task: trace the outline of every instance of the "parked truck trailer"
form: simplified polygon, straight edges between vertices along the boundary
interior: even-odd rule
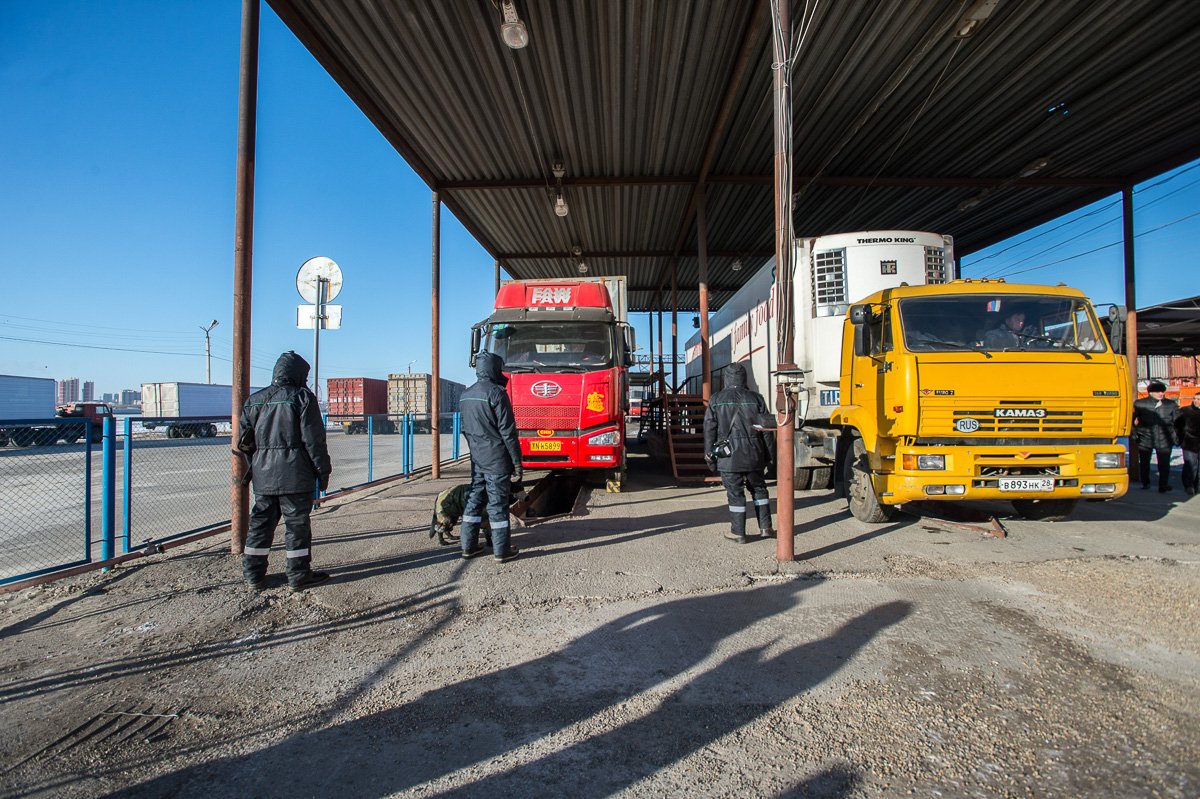
[[[796,487],[829,488],[836,474],[845,481],[851,512],[862,521],[879,522],[891,517],[899,505],[917,500],[1003,499],[1027,519],[1065,518],[1080,498],[1103,500],[1122,496],[1129,487],[1122,438],[1131,425],[1126,361],[1109,346],[1089,300],[1078,290],[1065,287],[953,279],[953,249],[950,237],[914,231],[883,231],[836,235],[798,240],[790,283],[795,369],[780,373],[776,327],[778,280],[772,259],[712,319],[711,353],[715,382],[729,363],[745,362],[752,385],[774,404],[781,379],[786,397],[794,397]],[[700,372],[699,338],[689,340],[687,374],[694,379]]]
[[[164,425],[168,438],[198,437],[203,438],[216,436],[218,429],[212,418],[229,418],[232,410],[232,386],[222,385],[175,382],[142,383],[142,415],[151,421],[142,421],[142,426],[150,431]],[[165,423],[158,419],[171,419]],[[260,389],[252,388],[251,393]]]
[[[55,380],[48,378],[0,375],[0,446],[10,445],[21,447],[35,445],[49,445],[62,441],[72,445],[84,435],[85,426],[77,423],[57,423],[6,425],[4,421],[25,420],[44,420],[54,417],[65,419],[87,419],[92,421],[91,441],[96,444],[102,439],[104,418],[112,415],[111,406],[102,402],[74,402],[56,409]]]
[[[447,415],[457,412],[460,398],[466,387],[462,384],[445,379],[439,379],[439,406],[435,411],[432,406],[433,376],[427,373],[405,373],[389,374],[387,385],[387,413],[393,417],[408,415],[416,417],[413,422],[415,432],[424,433],[430,432],[432,414]]]
[[[502,285],[490,317],[473,327],[471,363],[482,349],[503,357],[509,381],[507,389],[515,411],[524,469],[585,470],[606,472],[608,490],[620,490],[625,467],[624,425],[629,403],[627,373],[633,362],[635,346],[633,330],[627,322],[627,294],[624,276],[573,279],[508,281]]]

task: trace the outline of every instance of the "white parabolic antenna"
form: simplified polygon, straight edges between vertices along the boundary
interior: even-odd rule
[[[330,258],[323,256],[317,256],[306,261],[301,267],[297,275],[296,283],[299,293],[307,302],[316,304],[318,297],[318,282],[321,278],[327,281],[327,285],[323,299],[327,303],[332,301],[339,293],[342,286],[342,273],[337,264]]]

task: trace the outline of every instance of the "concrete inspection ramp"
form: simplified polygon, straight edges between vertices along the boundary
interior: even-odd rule
[[[1194,796],[1200,792],[1200,624],[1200,500],[1136,491],[1119,503],[1081,505],[1077,521],[1051,525],[1004,519],[1010,537],[1003,540],[907,513],[891,525],[872,527],[854,521],[831,493],[803,494],[797,499],[797,563],[776,564],[773,542],[727,543],[724,492],[718,487],[675,488],[635,460],[626,494],[592,493],[586,516],[538,525],[515,535],[522,556],[504,565],[483,557],[467,561],[426,537],[434,496],[467,477],[460,465],[441,480],[388,486],[331,504],[314,515],[317,559],[336,579],[305,594],[247,592],[224,540],[1,598],[0,793],[32,796],[359,797],[408,796],[871,796]]]

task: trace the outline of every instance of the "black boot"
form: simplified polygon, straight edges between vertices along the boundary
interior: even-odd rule
[[[289,576],[289,586],[292,592],[300,592],[310,587],[327,581],[330,577],[329,573],[322,571],[314,571],[310,571],[296,578]]]

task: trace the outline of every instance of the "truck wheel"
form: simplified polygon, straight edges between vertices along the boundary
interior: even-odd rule
[[[203,429],[203,433],[204,437],[209,438],[215,437],[218,431],[216,425],[212,423],[208,423]]]
[[[870,476],[869,463],[865,447],[861,439],[856,438],[845,460],[845,480],[850,511],[855,518],[863,522],[875,524],[891,521],[897,511],[895,507],[881,504],[876,494]]]
[[[67,431],[62,434],[61,439],[66,445],[73,445],[79,440],[82,434],[79,430]]]
[[[806,468],[795,469],[794,476],[794,490],[809,490],[811,485],[813,476],[812,469]]]
[[[30,428],[23,428],[14,431],[11,435],[12,444],[18,447],[24,447],[29,446],[34,443],[35,437],[35,431]]]
[[[833,487],[833,469],[830,467],[815,467],[810,470],[812,474],[810,488],[812,490],[825,490]]]
[[[168,426],[166,433],[167,437],[171,439],[180,438],[180,431],[174,426]]]
[[[1037,499],[1033,500],[1013,500],[1012,504],[1017,514],[1026,519],[1040,521],[1064,521],[1072,513],[1077,502],[1075,499]]]

